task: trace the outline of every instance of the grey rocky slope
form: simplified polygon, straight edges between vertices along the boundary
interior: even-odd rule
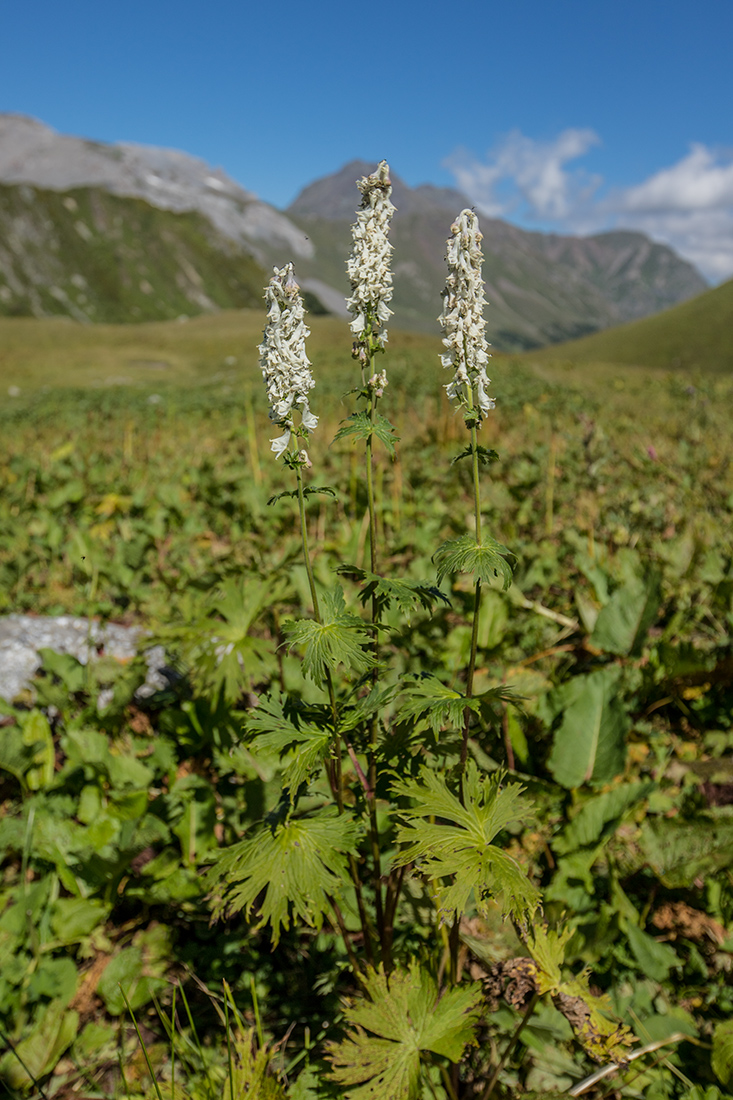
[[[50,190],[67,191],[73,188],[95,186],[117,195],[140,198],[158,208],[176,211],[196,211],[205,216],[223,236],[242,245],[258,255],[258,242],[279,243],[289,248],[295,258],[313,255],[313,247],[285,216],[231,179],[221,168],[212,168],[200,159],[180,151],[128,143],[107,144],[60,134],[37,120],[14,114],[0,114],[0,181],[9,184],[30,184]]]

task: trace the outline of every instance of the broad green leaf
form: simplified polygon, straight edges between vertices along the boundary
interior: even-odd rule
[[[717,1024],[713,1033],[712,1068],[721,1083],[726,1086],[733,1086],[733,1020],[727,1020]]]
[[[289,929],[291,906],[295,916],[313,928],[320,928],[325,913],[329,912],[329,895],[339,894],[348,877],[347,854],[354,851],[359,833],[359,824],[346,814],[339,815],[335,807],[330,807],[312,816],[287,820],[262,828],[221,853],[205,876],[205,886],[219,893],[214,904],[215,918],[243,910],[247,919],[256,907],[259,914],[258,927],[271,924],[273,944],[277,945],[281,929]]]
[[[655,788],[655,784],[650,781],[622,785],[595,796],[585,802],[577,814],[553,843],[554,850],[560,854],[567,853],[596,844],[614,831],[627,811],[648,796]]]
[[[469,760],[464,777],[464,804],[449,790],[443,777],[424,767],[416,780],[398,781],[393,787],[394,796],[410,798],[414,803],[410,810],[399,811],[403,821],[398,827],[398,841],[405,846],[395,859],[394,866],[403,866],[414,862],[419,872],[428,879],[435,897],[441,921],[450,921],[467,910],[472,892],[479,913],[487,913],[487,899],[495,899],[505,913],[521,921],[534,913],[540,903],[540,895],[519,864],[492,841],[508,824],[526,820],[532,804],[522,798],[524,788],[515,783],[501,788],[501,775],[481,776],[474,762]]]
[[[247,725],[248,735],[257,741],[257,746],[277,752],[284,763],[283,785],[289,790],[292,799],[300,787],[330,754],[334,733],[327,727],[317,725],[300,718],[296,712],[286,713],[283,699],[271,698],[259,701],[258,705],[250,714]]]
[[[646,578],[632,576],[620,587],[615,590],[608,602],[599,613],[590,638],[591,644],[609,653],[639,656],[649,627],[654,623],[661,600],[659,575],[653,574]]]
[[[587,675],[575,677],[552,694],[548,707],[562,712],[562,721],[554,736],[553,747],[547,765],[558,783],[567,788],[574,788],[590,782],[601,784],[609,781],[623,770],[626,754],[625,737],[629,721],[617,696],[618,670],[604,668]]]
[[[296,646],[304,647],[303,664],[304,673],[320,684],[325,682],[325,670],[342,664],[360,674],[373,666],[374,658],[364,647],[370,640],[368,631],[362,619],[346,611],[343,590],[338,585],[334,590],[326,591],[323,596],[322,621],[302,620],[287,622],[283,628],[291,649]]]
[[[472,574],[475,579],[490,585],[496,577],[501,580],[503,591],[510,588],[512,581],[512,568],[506,559],[515,557],[511,551],[488,535],[483,535],[481,544],[471,534],[464,534],[457,538],[444,541],[432,557],[437,563],[438,584],[448,575],[456,572]]]
[[[74,1010],[66,1010],[63,1001],[52,1001],[39,1015],[31,1033],[16,1045],[17,1058],[9,1050],[0,1061],[0,1076],[11,1088],[24,1089],[32,1085],[30,1074],[37,1080],[51,1071],[77,1034],[80,1015]]]
[[[55,749],[52,732],[46,715],[38,709],[34,709],[20,719],[24,742],[33,750],[32,765],[26,773],[25,780],[29,789],[34,791],[46,789],[52,782],[54,777]]]
[[[27,772],[33,767],[35,753],[35,746],[26,744],[20,729],[16,726],[0,727],[0,771],[4,771],[14,776],[24,790],[28,790],[25,777]]]
[[[733,821],[726,819],[717,819],[710,815],[690,822],[667,819],[647,818],[643,824],[639,843],[649,865],[665,886],[671,889],[687,888],[696,878],[708,876],[733,864]]]
[[[659,942],[631,921],[624,921],[625,929],[631,950],[642,972],[648,977],[659,982],[665,981],[669,977],[669,973],[672,968],[681,966],[681,961],[671,946],[667,944]]]
[[[346,1088],[345,1097],[349,1100],[365,1100],[378,1097],[382,1100],[412,1100],[420,1095],[421,1052],[430,1052],[458,1063],[466,1046],[474,1039],[482,996],[480,987],[475,983],[450,990],[441,997],[433,977],[413,962],[408,971],[396,970],[387,978],[382,970],[370,970],[364,981],[369,1000],[363,999],[346,1007],[345,1014],[350,1030],[339,1044],[329,1044],[328,1057],[333,1067],[333,1078]]]

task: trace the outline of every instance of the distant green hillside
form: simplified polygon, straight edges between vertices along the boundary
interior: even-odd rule
[[[656,315],[567,343],[547,348],[532,356],[552,360],[563,358],[576,363],[599,362],[690,370],[733,371],[733,279],[694,298]]]
[[[164,320],[223,309],[259,305],[267,277],[258,262],[219,233],[202,214],[161,210],[140,199],[117,196],[97,187],[77,188],[65,192],[39,189],[26,184],[0,185],[0,316],[70,316],[80,321],[113,322]]]

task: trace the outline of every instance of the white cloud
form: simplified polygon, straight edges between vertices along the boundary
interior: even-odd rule
[[[540,222],[561,232],[585,234],[615,228],[636,229],[672,247],[697,266],[708,279],[717,282],[733,276],[733,156],[695,143],[686,156],[635,185],[601,194],[602,178],[588,175],[578,166],[567,167],[600,141],[592,130],[566,129],[554,141],[538,142],[515,131],[489,153],[484,162],[462,149],[445,161],[460,187],[487,216],[510,216],[524,224]]]
[[[482,163],[466,150],[458,150],[445,163],[455,176],[457,184],[489,216],[501,216],[526,206],[529,216],[544,219],[565,219],[579,203],[586,202],[602,181],[597,177],[586,178],[580,171],[568,172],[564,165],[579,158],[601,141],[594,131],[587,129],[567,129],[549,142],[536,141],[517,131],[511,132],[488,156],[487,163]]]

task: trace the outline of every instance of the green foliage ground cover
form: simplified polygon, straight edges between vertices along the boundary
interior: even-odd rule
[[[483,777],[503,765],[534,798],[536,819],[505,820],[501,847],[543,892],[545,918],[573,935],[561,948],[536,943],[532,962],[492,903],[480,906],[460,924],[461,968],[495,990],[496,1010],[481,1017],[462,986],[439,998],[449,948],[416,881],[394,915],[395,951],[420,956],[433,977],[407,969],[387,990],[371,977],[373,999],[394,1016],[391,1032],[376,1031],[365,1001],[343,1010],[341,996],[355,992],[349,959],[306,888],[298,926],[273,896],[266,911],[260,894],[283,851],[273,850],[233,916],[212,927],[200,870],[213,853],[234,844],[275,805],[283,783],[297,788],[323,749],[309,714],[321,698],[286,641],[285,620],[305,614],[309,597],[291,501],[266,502],[291,487],[268,453],[264,401],[243,370],[205,386],[60,390],[12,400],[1,414],[0,591],[4,611],[89,614],[141,624],[165,642],[178,674],[166,692],[141,700],[142,661],[122,666],[102,657],[90,670],[48,652],[33,695],[0,707],[9,717],[0,729],[2,886],[0,926],[0,1023],[9,1048],[0,1065],[5,1084],[22,1093],[34,1076],[49,1094],[151,1094],[143,1057],[119,988],[126,993],[167,1096],[172,1095],[170,1049],[162,1021],[171,1017],[172,981],[184,983],[197,1033],[178,999],[177,1088],[195,1096],[220,1096],[233,1076],[221,1038],[224,978],[243,1017],[239,1043],[247,1046],[254,985],[279,1077],[263,1078],[258,1096],[339,1096],[324,1078],[324,1039],[337,1041],[332,1062],[343,1089],[361,1088],[353,1059],[377,1041],[399,1047],[406,1082],[425,1079],[426,1095],[449,1096],[441,1067],[460,1053],[473,1025],[481,1027],[463,1085],[480,1097],[485,1052],[504,1049],[526,1004],[520,987],[531,965],[539,1006],[504,1068],[497,1096],[563,1094],[595,1068],[581,1041],[588,1019],[558,1009],[579,996],[578,971],[588,965],[615,1027],[623,1022],[642,1045],[680,1033],[690,1039],[659,1049],[587,1094],[716,1100],[733,1089],[730,1044],[733,901],[733,744],[730,634],[733,627],[731,385],[725,377],[529,369],[498,358],[492,371],[499,405],[485,425],[483,443],[501,453],[483,479],[492,535],[518,557],[510,588],[484,588],[471,757]],[[389,565],[409,584],[436,584],[435,547],[465,532],[472,490],[466,462],[450,463],[465,444],[465,429],[442,397],[439,361],[407,351],[391,358],[391,415],[401,435],[396,461],[379,460],[380,530]],[[364,489],[351,439],[327,446],[347,408],[339,404],[352,368],[332,351],[312,405],[324,417],[311,449],[312,485],[336,490],[308,501],[317,581],[332,589],[337,566],[352,563],[342,580],[350,611],[359,611],[358,582],[369,585]],[[433,614],[419,606],[405,622],[395,588],[383,613],[395,672],[423,683],[411,724],[427,742],[454,726],[470,644],[471,585],[449,573]],[[402,840],[453,907],[459,883],[422,851],[420,835],[403,826]],[[258,750],[241,739],[245,713],[269,690]],[[437,829],[464,829],[459,808],[424,803],[426,823],[438,812]],[[413,751],[405,721],[391,731],[395,764]],[[420,1040],[409,1057],[400,1025],[408,1005]],[[325,819],[314,847],[350,845]],[[430,1019],[456,1012],[455,1038],[440,1038]],[[298,720],[277,700],[288,692],[304,703]],[[476,810],[490,805],[488,789],[478,784]],[[338,863],[320,873],[325,894]]]

